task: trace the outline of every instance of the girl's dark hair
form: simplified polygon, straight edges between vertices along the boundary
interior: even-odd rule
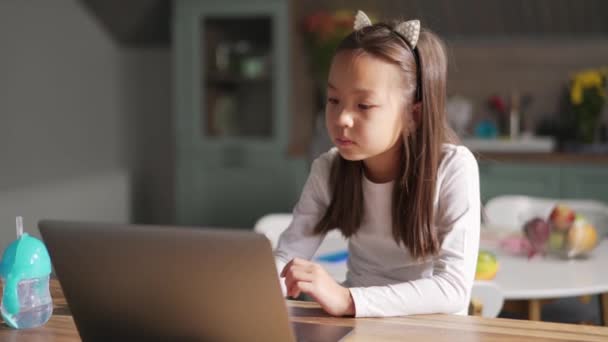
[[[350,51],[369,54],[396,65],[402,70],[403,80],[403,94],[410,110],[417,101],[421,102],[421,116],[412,129],[404,129],[403,136],[404,146],[401,157],[399,178],[395,180],[392,196],[392,230],[395,241],[404,245],[415,259],[419,259],[439,253],[441,240],[434,226],[434,205],[438,167],[442,156],[441,149],[443,143],[457,141],[456,136],[447,123],[445,112],[447,61],[444,44],[436,35],[428,30],[422,29],[414,52],[403,37],[393,30],[391,25],[378,23],[353,32],[340,43],[335,53]],[[364,214],[362,182],[363,172],[363,161],[349,161],[337,155],[331,169],[329,184],[332,194],[331,202],[324,215],[315,227],[315,233],[325,233],[337,227],[347,238],[356,233],[362,221]]]

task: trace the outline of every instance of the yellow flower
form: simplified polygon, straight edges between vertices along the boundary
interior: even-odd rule
[[[580,73],[575,76],[575,82],[579,82],[583,88],[596,87],[600,87],[602,84],[602,78],[600,72],[596,70],[588,70]]]
[[[581,86],[579,82],[574,82],[571,88],[570,97],[572,103],[577,105],[582,103],[583,91]]]
[[[595,89],[600,97],[605,97],[606,95],[604,88],[605,84],[605,80],[608,76],[608,67],[604,67],[602,68],[586,70],[577,73],[572,76],[572,79],[570,93],[570,99],[573,104],[578,105],[584,102],[583,96],[586,89]]]

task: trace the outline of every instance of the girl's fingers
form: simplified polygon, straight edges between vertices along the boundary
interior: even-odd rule
[[[295,258],[291,260],[284,266],[284,267],[281,272],[280,277],[285,277],[285,275],[287,271],[288,270],[295,265],[297,265],[299,266],[313,264],[309,261],[301,258]]]
[[[297,290],[297,295],[296,297],[300,295],[301,292],[305,293],[309,295],[312,295],[313,289],[313,284],[310,282],[303,281],[299,281],[295,283],[295,287]]]
[[[308,260],[300,258],[294,258],[292,261],[294,265],[308,265],[312,264],[312,262]]]
[[[287,289],[288,289],[293,286],[293,284],[298,282],[299,281],[313,282],[316,278],[315,274],[301,270],[297,270],[295,271],[291,271],[287,272],[287,276],[285,278],[285,284]]]
[[[285,288],[288,289],[292,287],[299,281],[304,281],[311,282],[315,281],[316,277],[312,274],[305,273],[301,273],[293,275],[289,272],[287,276],[284,279]]]
[[[307,272],[303,270],[292,270],[294,271],[287,272],[287,276],[285,278],[285,283],[287,287],[293,283],[299,281],[306,281],[310,282],[314,280],[315,279],[315,275],[313,273]]]
[[[293,288],[295,283],[296,284],[301,281],[309,282],[313,282],[316,278],[316,273],[310,272],[310,268],[307,266],[301,267],[303,266],[294,266],[286,272],[285,279],[285,286],[289,292],[286,293],[290,294],[289,289]]]
[[[284,281],[286,289],[287,289],[287,293],[288,295],[290,294],[290,290],[294,283],[295,283],[291,277],[286,277]]]
[[[305,263],[295,263],[292,259],[283,269],[280,276],[283,277],[287,277],[290,272],[301,271],[309,272],[313,272],[315,268],[315,264],[309,262]]]
[[[290,288],[288,288],[288,295],[292,297],[293,298],[297,298],[302,292],[307,294],[312,295],[313,289],[313,285],[311,282],[303,281],[296,281],[298,282],[294,282]]]
[[[313,284],[310,282],[302,281],[300,281],[296,283],[296,285],[300,291],[301,291],[308,294],[309,293],[311,293],[313,289]]]
[[[286,281],[287,295],[293,298],[297,298],[299,296],[300,292],[298,286],[297,287],[298,282],[291,279],[288,283],[286,279]]]
[[[297,298],[300,294],[300,291],[297,285],[297,282],[295,282],[289,287],[288,287],[287,295],[293,298]]]
[[[292,265],[289,270],[286,271],[286,276],[290,273],[298,273],[302,272],[309,273],[314,273],[314,266],[312,265]]]
[[[287,263],[282,270],[280,274],[280,277],[285,277],[285,274],[289,268],[290,268],[293,263],[293,259]]]

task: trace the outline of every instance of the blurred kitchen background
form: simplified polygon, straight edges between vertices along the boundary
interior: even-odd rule
[[[608,117],[605,99],[608,58],[608,0],[411,0],[407,1],[235,0],[127,0],[0,0],[0,225],[0,247],[4,248],[13,238],[14,216],[23,215],[27,231],[37,235],[36,223],[40,218],[55,218],[123,222],[251,228],[259,217],[272,212],[289,212],[297,200],[312,159],[330,147],[322,125],[323,81],[331,48],[351,26],[355,9],[363,9],[373,18],[418,18],[446,40],[450,62],[448,117],[463,140],[479,157],[483,201],[506,193],[553,198],[583,198],[608,202]]]

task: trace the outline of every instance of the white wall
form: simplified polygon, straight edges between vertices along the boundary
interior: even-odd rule
[[[123,85],[127,99],[126,111],[129,115],[128,130],[131,168],[134,180],[133,189],[133,218],[137,223],[165,224],[174,222],[174,149],[174,128],[172,112],[172,71],[171,52],[169,48],[156,48],[152,49],[125,49],[123,57]]]
[[[475,106],[475,112],[478,117],[488,113],[487,100],[492,94],[499,94],[508,101],[510,92],[516,91],[533,95],[533,101],[522,119],[533,126],[542,116],[557,117],[560,113],[560,101],[570,76],[581,70],[600,67],[608,63],[608,38],[578,39],[530,39],[486,41],[464,40],[448,42],[449,58],[450,58],[448,88],[449,93],[464,96],[472,100]],[[608,120],[608,105],[604,112],[604,118]]]
[[[0,219],[2,223],[1,235],[3,244],[9,243],[15,236],[15,216],[20,215],[24,217],[24,223],[25,231],[33,235],[40,236],[36,226],[38,221],[42,219],[85,220],[113,222],[126,222],[130,215],[130,191],[129,186],[130,180],[128,174],[122,170],[118,170],[91,175],[72,177],[68,180],[20,187],[14,190],[7,190],[0,192]]]
[[[97,172],[101,169],[123,168],[126,164],[125,137],[124,89],[121,80],[121,54],[119,49],[76,0],[42,1],[31,1],[5,0],[0,2],[0,111],[2,121],[0,128],[0,155],[3,166],[0,181],[0,189],[4,189],[64,179],[71,176]]]
[[[171,174],[172,170],[170,124],[170,49],[128,51],[118,45],[78,0],[37,1],[31,0],[1,0],[0,8],[0,249],[14,237],[14,216],[25,215],[26,230],[34,231],[37,218],[52,217],[115,221],[126,221],[134,218],[139,221],[170,221],[172,216]],[[139,199],[144,204],[132,205],[132,198]]]

